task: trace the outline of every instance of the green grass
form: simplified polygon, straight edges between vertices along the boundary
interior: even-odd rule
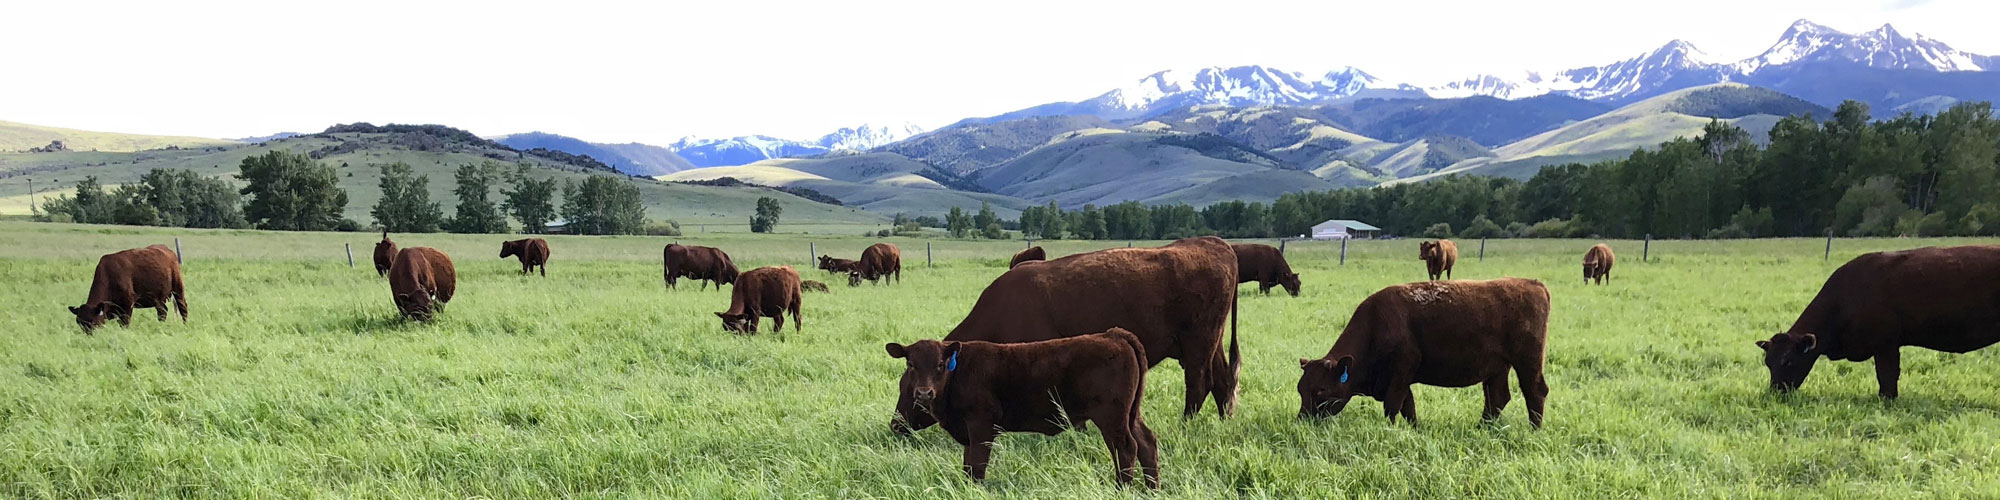
[[[1356,242],[1340,266],[1337,243],[1290,244],[1287,254],[1307,285],[1301,298],[1248,296],[1242,300],[1243,400],[1236,419],[1177,418],[1182,377],[1173,362],[1152,370],[1144,409],[1163,445],[1164,491],[1140,494],[1111,487],[1109,459],[1096,432],[1003,436],[988,483],[972,484],[958,470],[961,448],[935,428],[903,439],[886,430],[901,364],[882,353],[881,344],[941,336],[956,323],[1021,242],[931,241],[938,267],[924,267],[924,241],[904,239],[905,283],[806,295],[804,333],[730,336],[709,313],[726,307],[726,291],[662,290],[658,257],[666,238],[555,237],[549,278],[518,276],[515,261],[496,259],[498,236],[400,235],[399,243],[439,247],[456,258],[460,294],[435,324],[397,321],[385,284],[362,262],[348,269],[339,244],[354,243],[363,260],[371,235],[177,230],[0,222],[0,302],[10,306],[0,361],[0,497],[383,497],[410,498],[678,497],[689,498],[1602,498],[1983,497],[2000,490],[1999,349],[1956,355],[1906,349],[1902,399],[1878,401],[1869,364],[1824,361],[1800,394],[1770,395],[1753,341],[1788,324],[1836,264],[1860,252],[1962,241],[1838,240],[1832,264],[1820,261],[1823,240],[1653,243],[1654,262],[1639,263],[1640,242],[1613,241],[1622,258],[1610,287],[1581,286],[1578,265],[1586,241],[1490,241],[1481,261],[1478,242],[1463,242],[1458,278],[1520,276],[1546,279],[1553,295],[1547,429],[1529,430],[1518,394],[1498,426],[1481,426],[1479,389],[1419,387],[1420,428],[1389,424],[1371,399],[1328,421],[1296,421],[1296,358],[1323,355],[1359,300],[1380,287],[1422,278],[1412,241]],[[192,323],[161,323],[142,313],[131,326],[82,335],[62,307],[82,302],[96,255],[177,238],[185,251]],[[809,279],[829,279],[807,266],[807,247],[854,255],[873,239],[722,234],[679,241],[722,246],[744,266],[791,264]],[[1052,242],[1052,255],[1120,245],[1125,242]]]
[[[64,142],[66,149],[74,151],[136,151],[177,146],[183,148],[195,148],[238,144],[232,141],[206,138],[133,134],[88,131],[0,121],[0,151],[20,151],[47,146],[52,141],[59,140]]]

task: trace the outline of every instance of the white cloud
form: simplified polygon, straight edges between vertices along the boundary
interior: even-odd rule
[[[0,46],[13,48],[0,88],[0,120],[104,130],[231,137],[320,129],[335,122],[441,122],[486,135],[539,130],[605,141],[664,143],[684,134],[718,136],[757,133],[804,138],[860,122],[940,124],[1052,101],[1083,99],[1161,69],[1259,63],[1303,72],[1352,65],[1388,79],[1434,82],[1482,73],[1601,64],[1645,51],[1678,37],[1724,59],[1754,56],[1798,17],[1857,32],[1889,22],[1977,53],[2000,53],[2000,34],[1983,25],[1998,9],[1989,0],[1898,1],[1892,10],[1880,0],[1689,0],[1645,5],[1577,0],[1531,2],[1187,2],[1088,2],[1033,0],[981,3],[918,1],[834,2],[446,2],[360,0],[337,2],[11,2],[0,6]]]

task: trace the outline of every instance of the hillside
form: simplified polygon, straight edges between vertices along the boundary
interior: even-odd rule
[[[1186,108],[1156,115],[1146,121],[1130,127],[1133,131],[1154,132],[1206,133],[1218,135],[1260,150],[1283,162],[1286,168],[1309,171],[1322,168],[1345,158],[1341,151],[1359,145],[1379,142],[1372,138],[1345,130],[1315,116],[1307,108],[1262,106],[1246,108],[1204,106]]]
[[[976,172],[971,178],[993,192],[1044,203],[1052,200],[1065,207],[1079,207],[1086,204],[1108,205],[1126,201],[1156,203],[1170,200],[1199,205],[1225,200],[1268,201],[1290,191],[1328,189],[1333,185],[1307,172],[1287,169],[1283,162],[1265,153],[1213,134],[1190,135],[1131,132],[1082,134],[1038,148],[1012,160]]]
[[[1099,118],[1084,116],[1049,116],[985,123],[963,123],[936,130],[878,148],[873,151],[891,153],[930,164],[950,173],[962,175],[1009,160],[1046,143],[1061,134],[1084,129],[1115,127],[1111,123]]]
[[[68,151],[130,152],[135,151],[161,149],[169,147],[192,148],[227,146],[238,144],[237,142],[219,139],[172,136],[161,136],[88,131],[0,121],[0,152],[21,152],[50,145],[52,141],[61,141]]]
[[[668,148],[638,143],[616,144],[594,143],[559,135],[540,132],[520,133],[493,138],[496,142],[521,150],[540,148],[561,151],[578,155],[587,155],[612,166],[619,171],[630,175],[655,176],[668,174],[696,167]]]
[[[1425,174],[1444,169],[1463,161],[1494,156],[1493,152],[1463,137],[1435,135],[1399,143],[1385,149],[1371,150],[1365,158],[1359,158],[1371,171],[1398,178]]]
[[[72,191],[75,181],[92,174],[105,184],[131,183],[153,168],[190,169],[202,175],[232,180],[241,159],[276,149],[309,154],[340,171],[340,187],[350,194],[345,216],[366,224],[372,220],[367,211],[380,198],[378,165],[401,161],[410,164],[418,175],[428,176],[430,196],[450,213],[455,202],[453,172],[459,165],[495,161],[510,165],[528,164],[534,174],[577,180],[587,175],[617,175],[611,172],[514,151],[454,129],[441,127],[393,132],[341,132],[356,129],[341,125],[330,132],[273,140],[262,143],[193,150],[159,150],[122,153],[90,152],[44,153],[0,153],[0,177],[34,177],[39,198]],[[784,221],[801,223],[876,224],[885,218],[850,207],[828,205],[762,188],[727,188],[670,184],[639,178],[630,180],[639,186],[650,218],[688,223],[744,224],[760,196],[778,197],[785,208]],[[0,213],[19,214],[28,212],[25,194],[16,191],[0,199]]]
[[[978,187],[950,174],[938,171],[926,164],[896,154],[879,153],[838,153],[806,158],[769,159],[748,165],[694,169],[660,177],[662,181],[676,182],[710,180],[727,177],[759,185],[809,188],[840,200],[844,205],[861,208],[877,214],[941,215],[954,206],[974,210],[983,202],[991,203],[1003,217],[1013,218],[1030,203],[1020,199],[1001,195],[948,189],[946,182],[968,188]]]
[[[1359,99],[1314,107],[1311,112],[1330,124],[1384,141],[1406,142],[1434,135],[1461,136],[1483,145],[1502,145],[1609,111],[1612,106],[1559,95],[1546,95],[1516,100],[1506,100],[1484,96],[1449,99]]]

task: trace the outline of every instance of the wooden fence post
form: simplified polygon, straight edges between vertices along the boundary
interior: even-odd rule
[[[177,236],[174,240],[177,264],[183,264],[182,250],[181,249],[180,241]]]
[[[1481,242],[1479,253],[1479,260],[1483,261],[1485,251],[1486,247],[1487,238],[1482,237]]]
[[[1642,262],[1648,262],[1650,253],[1650,244],[1652,237],[1649,232],[1645,236],[1645,242],[1642,251]]]
[[[1347,250],[1348,242],[1349,238],[1344,237],[1341,238],[1340,261],[1340,265],[1344,266],[1345,261],[1347,254]]]
[[[816,251],[816,244],[813,242],[809,242],[809,253],[810,255],[808,261],[810,263],[817,259],[819,255]]]
[[[1280,244],[1279,249],[1282,256],[1285,251],[1287,240],[1283,238],[1280,239]]]
[[[1825,250],[1823,257],[1823,262],[1830,261],[1830,253],[1834,232],[1833,228],[1829,227],[1827,230],[1827,236]]]
[[[926,242],[926,254],[927,268],[931,268],[934,267],[934,263],[932,249],[932,245],[930,242]]]
[[[351,249],[351,243],[344,243],[343,245],[346,252],[347,262],[352,270],[354,266]]]

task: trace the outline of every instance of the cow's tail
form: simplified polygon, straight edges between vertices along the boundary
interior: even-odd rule
[[[1134,392],[1129,413],[1132,419],[1133,431],[1137,431],[1137,425],[1140,418],[1140,409],[1145,387],[1145,378],[1149,368],[1148,355],[1143,345],[1134,333],[1121,329],[1114,331],[1114,336],[1129,346],[1134,357],[1132,368],[1137,375],[1137,385],[1133,388]]]

